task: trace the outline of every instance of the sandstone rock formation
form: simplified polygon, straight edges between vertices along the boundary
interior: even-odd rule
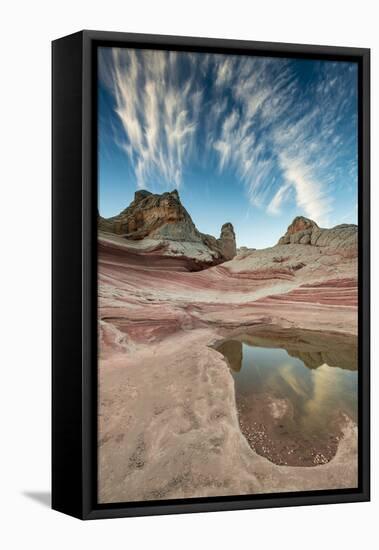
[[[278,245],[289,244],[300,244],[311,245],[321,247],[325,247],[350,249],[356,249],[358,242],[358,227],[353,224],[341,224],[329,229],[320,228],[314,221],[299,215],[293,221],[287,229],[286,233],[278,240]]]
[[[100,502],[134,501],[191,497],[350,488],[357,486],[357,427],[351,419],[343,418],[336,454],[328,463],[305,467],[273,463],[253,449],[240,428],[233,377],[217,343],[221,341],[232,341],[230,366],[237,370],[241,362],[241,346],[239,340],[252,341],[256,346],[283,347],[313,368],[319,368],[324,361],[333,366],[350,361],[352,370],[356,365],[357,303],[357,258],[344,248],[295,244],[278,245],[264,250],[248,251],[223,264],[196,271],[188,267],[186,257],[161,254],[160,241],[126,239],[118,235],[103,232],[99,237],[99,498]],[[325,344],[320,334],[328,335],[334,347]],[[216,247],[217,238],[202,236]],[[187,244],[173,241],[178,248]]]
[[[221,233],[220,238],[218,241],[220,245],[222,255],[228,260],[233,259],[236,255],[237,250],[236,249],[236,242],[234,229],[232,224],[228,222],[223,225],[221,229]]]
[[[209,261],[212,265],[233,259],[236,254],[236,243],[234,230],[231,223],[226,223],[222,226],[219,240],[210,235],[203,234],[198,231],[189,214],[182,204],[177,190],[160,194],[154,194],[145,190],[140,190],[135,193],[134,199],[130,205],[118,215],[108,219],[98,217],[98,226],[100,231],[116,234],[133,241],[143,240],[147,238],[158,241],[166,241],[180,243],[190,243],[201,246],[196,249],[204,254],[204,247],[209,250]],[[178,254],[181,248],[177,246],[174,252]]]
[[[180,241],[201,242],[201,238],[200,234],[195,227],[188,213],[182,205],[179,198],[178,192],[175,190],[170,193],[164,193],[161,195],[153,194],[145,190],[140,190],[135,193],[135,197],[131,204],[118,215],[107,220],[101,219],[100,226],[107,228],[111,232],[133,240],[139,240],[146,237],[155,238],[166,238],[171,240]]]

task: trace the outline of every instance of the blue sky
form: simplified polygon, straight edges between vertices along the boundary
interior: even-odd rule
[[[353,63],[182,52],[111,48],[99,48],[98,112],[99,210],[103,217],[115,216],[133,200],[135,189],[145,189],[159,193],[177,188],[182,201],[200,231],[218,236],[223,222],[233,222],[238,245],[259,248],[275,244],[296,215],[305,215],[324,227],[345,223],[357,223],[357,66]]]

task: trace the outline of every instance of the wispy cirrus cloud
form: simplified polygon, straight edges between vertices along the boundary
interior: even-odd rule
[[[117,141],[126,151],[134,168],[137,181],[139,187],[147,187],[152,179],[157,178],[179,187],[182,180],[185,154],[189,151],[196,126],[196,121],[201,103],[201,92],[196,86],[196,82],[190,77],[184,81],[179,81],[180,64],[177,59],[178,54],[174,52],[160,52],[156,51],[113,48],[102,51],[101,76],[114,96],[115,110],[119,118],[123,131],[117,137]]]
[[[290,184],[285,183],[278,189],[272,198],[267,207],[267,212],[273,215],[278,215],[281,211],[282,205],[285,201],[288,193],[290,189]]]
[[[279,216],[290,200],[295,200],[298,211],[326,225],[333,206],[334,189],[338,184],[338,170],[343,172],[346,161],[351,179],[356,173],[356,164],[346,152],[353,150],[356,139],[352,107],[356,93],[354,68],[352,64],[310,61],[294,61],[289,59],[108,48],[103,48],[100,59],[100,78],[112,95],[119,124],[115,139],[128,156],[139,187],[149,187],[152,183],[179,187],[185,180],[186,169],[201,162],[220,174],[231,173],[244,189],[251,205],[265,209],[269,215]]]
[[[328,224],[333,200],[333,171],[338,160],[342,158],[346,148],[355,139],[351,132],[343,133],[343,125],[355,91],[354,87],[348,88],[350,68],[346,65],[318,63],[316,75],[307,85],[300,81],[289,60],[251,59],[242,58],[234,61],[227,71],[229,82],[223,84],[232,90],[234,111],[228,114],[218,139],[213,144],[219,155],[219,164],[221,171],[229,164],[234,166],[245,184],[252,204],[265,207],[268,213],[275,215],[279,214],[289,197],[294,197],[299,211],[323,224]],[[220,71],[225,75],[224,65],[220,65]],[[237,122],[235,112],[239,113]],[[279,171],[281,178],[277,177]]]

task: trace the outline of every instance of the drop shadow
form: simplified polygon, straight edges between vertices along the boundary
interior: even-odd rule
[[[51,492],[47,491],[24,491],[22,494],[26,497],[31,499],[43,506],[47,507],[51,507]]]

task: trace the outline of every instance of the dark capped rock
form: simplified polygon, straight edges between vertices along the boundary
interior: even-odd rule
[[[223,261],[232,259],[236,254],[236,245],[234,229],[231,223],[224,224],[221,229],[221,234],[219,240],[212,236],[203,234],[198,231],[189,214],[182,204],[177,190],[160,194],[154,194],[145,190],[135,191],[134,199],[130,205],[116,216],[106,219],[98,217],[98,225],[100,230],[116,234],[132,240],[140,240],[146,238],[158,240],[179,241],[205,244],[214,254],[216,260]]]

